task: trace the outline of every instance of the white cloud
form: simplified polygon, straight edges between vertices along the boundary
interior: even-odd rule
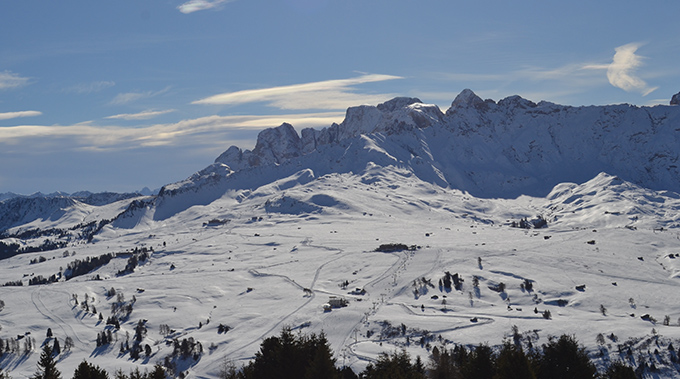
[[[623,89],[628,92],[638,91],[645,97],[659,87],[651,87],[643,80],[634,73],[642,64],[643,57],[635,54],[641,44],[637,43],[630,43],[616,48],[612,63],[608,64],[596,64],[584,66],[584,68],[591,69],[606,69],[609,82],[612,86]]]
[[[569,63],[561,66],[550,68],[535,66],[524,66],[501,73],[480,74],[472,73],[438,73],[433,76],[433,80],[444,80],[456,82],[457,89],[470,88],[479,96],[483,98],[501,99],[507,96],[519,94],[523,97],[537,101],[543,100],[572,102],[576,95],[586,92],[590,89],[607,83],[606,78],[595,71],[586,69],[582,63]],[[459,92],[429,92],[425,91],[415,93],[424,101],[433,101],[439,104],[450,103]]]
[[[88,94],[98,92],[111,87],[115,86],[115,82],[111,81],[96,81],[98,82],[84,83],[78,84],[67,88],[63,91],[67,93]]]
[[[29,78],[19,76],[18,74],[13,73],[9,71],[0,72],[0,89],[8,89],[20,87],[28,83]]]
[[[634,53],[639,48],[639,44],[628,44],[615,48],[616,52],[610,65],[607,71],[607,76],[611,84],[626,91],[640,91],[645,96],[654,91],[657,87],[651,88],[641,79],[634,75],[634,71],[642,64],[642,58]]]
[[[106,117],[106,119],[112,119],[135,120],[142,120],[149,119],[165,114],[170,113],[176,111],[173,109],[168,110],[156,111],[150,111],[150,110],[132,114],[122,114],[114,115]]]
[[[38,111],[19,111],[17,112],[10,112],[0,113],[0,120],[5,120],[24,117],[31,117],[38,116],[42,115],[42,112]]]
[[[158,124],[142,127],[100,126],[90,121],[73,125],[24,125],[0,128],[0,145],[19,147],[25,145],[40,146],[39,150],[25,149],[41,153],[85,150],[90,151],[119,151],[152,146],[183,146],[191,144],[200,145],[218,151],[228,148],[224,144],[225,134],[241,131],[254,131],[277,126],[284,122],[289,122],[299,129],[307,127],[328,127],[334,122],[341,123],[345,112],[321,112],[300,114],[225,116],[210,116],[167,124]]]
[[[376,82],[403,78],[398,76],[374,74],[366,74],[355,78],[332,80],[250,90],[245,90],[220,94],[192,102],[192,104],[217,105],[233,105],[257,102],[265,102],[274,107],[281,109],[343,109],[361,104],[376,104],[396,95],[390,94],[358,94],[353,92],[353,86],[365,83]]]
[[[112,105],[118,105],[125,104],[143,99],[150,98],[160,95],[169,91],[170,87],[167,87],[163,89],[158,91],[135,92],[121,93],[116,96],[110,103]]]
[[[198,11],[217,8],[222,5],[235,0],[190,0],[178,6],[177,9],[182,13],[187,14],[192,13]]]

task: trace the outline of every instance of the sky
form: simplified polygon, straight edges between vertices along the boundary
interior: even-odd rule
[[[180,181],[206,166],[231,145],[252,150],[259,131],[288,121],[299,131],[307,127],[322,128],[342,121],[347,107],[365,104],[376,105],[397,96],[412,96],[446,110],[459,92],[468,87],[481,97],[497,100],[516,94],[534,101],[545,100],[572,106],[626,103],[640,106],[667,105],[672,95],[680,91],[680,39],[676,33],[680,1],[510,1],[368,0],[197,0],[39,1],[0,1],[0,193],[102,191],[129,192]]]

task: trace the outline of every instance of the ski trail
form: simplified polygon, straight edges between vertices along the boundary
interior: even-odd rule
[[[64,336],[72,336],[80,345],[81,350],[84,350],[83,346],[87,346],[91,341],[86,342],[82,340],[70,323],[65,321],[56,313],[47,308],[41,298],[41,293],[43,290],[42,286],[38,286],[36,290],[31,293],[31,299],[38,312],[46,318],[50,320],[62,330]],[[65,292],[55,291],[51,291],[54,293],[58,293],[62,294]]]
[[[315,299],[315,295],[314,286],[319,276],[322,269],[327,265],[343,257],[343,251],[339,251],[337,254],[338,256],[325,262],[319,266],[317,268],[311,284],[309,288],[312,291],[307,300],[294,310],[283,317],[272,327],[265,332],[256,339],[234,350],[231,354],[235,354],[241,352],[256,343],[258,343],[280,328],[283,323],[288,319],[299,312]],[[287,276],[280,274],[272,274],[260,273],[254,269],[250,269],[248,272],[256,276],[270,276],[282,278],[302,290],[304,287]]]

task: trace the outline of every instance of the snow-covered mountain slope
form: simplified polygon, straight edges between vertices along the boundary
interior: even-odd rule
[[[95,193],[85,191],[69,195],[62,193],[57,193],[45,195],[39,193],[29,196],[24,196],[12,194],[5,199],[0,201],[0,232],[17,226],[24,225],[37,221],[54,221],[58,220],[72,209],[78,208],[78,204],[85,206],[103,206],[123,200],[131,199],[143,196],[137,193],[126,193],[122,194],[109,192]],[[43,228],[49,226],[41,224]]]
[[[123,227],[124,217],[103,226],[90,244],[79,243],[53,251],[19,255],[2,261],[0,273],[3,282],[23,281],[22,287],[0,287],[0,298],[6,305],[0,313],[0,337],[7,341],[21,335],[20,352],[27,337],[35,340],[32,353],[7,354],[0,363],[17,378],[34,372],[40,344],[44,342],[47,328],[51,328],[63,347],[66,336],[73,340],[73,348],[59,357],[59,369],[69,374],[84,358],[110,371],[149,366],[167,359],[178,369],[197,377],[215,377],[225,359],[239,364],[252,357],[264,337],[277,334],[284,325],[305,332],[326,332],[339,364],[360,371],[381,352],[404,348],[426,359],[432,347],[481,343],[500,344],[514,326],[537,347],[552,335],[575,334],[602,368],[610,358],[637,365],[642,358],[657,365],[664,377],[680,377],[669,361],[667,345],[680,343],[678,282],[680,245],[677,224],[680,201],[675,193],[649,191],[604,173],[583,184],[559,184],[547,198],[485,199],[425,182],[403,167],[370,165],[361,174],[337,173],[318,176],[307,169],[251,190],[235,190],[205,204],[195,205],[162,220],[153,220],[153,206],[141,200],[131,214],[139,217]],[[111,253],[121,253],[85,275],[44,285],[26,285],[31,279],[67,272],[72,262]],[[132,360],[130,351],[119,352],[128,332],[131,340],[140,319],[148,329],[140,344],[151,346],[151,356]],[[199,341],[204,352],[196,359],[173,356],[173,339]],[[541,215],[549,222],[543,229],[522,229],[509,226],[512,222]],[[130,272],[124,270],[134,249],[149,249],[149,256]],[[449,271],[463,280],[460,289],[439,288],[438,283]],[[349,306],[323,311],[331,296],[345,297]],[[115,342],[97,348],[97,334],[110,329]],[[379,253],[380,245],[399,243],[415,249]],[[120,331],[104,323],[111,315],[121,316]],[[619,354],[618,346],[630,347],[635,355]],[[132,304],[132,311],[126,316],[116,309]],[[598,333],[605,336],[604,346],[596,343]],[[174,330],[166,337],[162,324]],[[506,291],[495,291],[502,282]],[[112,287],[117,295],[106,296]]]
[[[0,249],[25,252],[0,261],[0,325],[0,337],[13,350],[0,358],[0,366],[17,378],[34,373],[40,344],[54,342],[44,334],[50,327],[63,346],[67,336],[74,346],[59,355],[59,367],[67,377],[83,359],[112,371],[163,363],[202,379],[216,376],[225,360],[240,364],[252,358],[262,340],[287,326],[305,332],[325,332],[339,364],[360,371],[381,353],[403,348],[426,359],[434,346],[500,344],[516,325],[526,346],[544,344],[550,336],[574,333],[602,369],[613,359],[636,366],[655,364],[661,377],[680,378],[667,344],[680,345],[680,295],[676,291],[680,274],[680,198],[677,172],[679,107],[566,107],[513,97],[496,102],[481,99],[465,89],[445,113],[416,99],[398,98],[381,105],[350,108],[344,122],[321,130],[305,129],[299,135],[290,124],[262,131],[252,152],[231,147],[211,165],[182,181],[164,186],[156,196],[83,200],[63,197],[33,199],[34,203],[18,202],[14,214],[1,207],[0,219],[5,227]],[[124,343],[131,345],[140,321],[148,329],[138,346],[151,349],[136,359]],[[332,296],[347,300],[348,306],[324,311]],[[184,358],[173,348],[184,341],[195,350]],[[445,288],[447,272],[461,280],[458,288]],[[97,346],[98,336],[109,331],[114,341]],[[112,316],[119,317],[120,329],[105,323]],[[512,227],[547,224],[538,230]]]
[[[333,147],[344,146],[349,154],[357,154],[359,150],[367,148],[360,139],[367,138],[397,164],[407,166],[423,180],[468,191],[475,196],[512,198],[524,194],[545,196],[555,185],[565,182],[583,182],[603,171],[652,189],[680,190],[680,173],[678,166],[680,147],[680,108],[676,106],[639,107],[627,105],[573,107],[544,102],[536,104],[515,95],[498,101],[483,100],[469,90],[464,90],[453,102],[451,107],[443,114],[436,106],[423,104],[416,98],[397,98],[376,107],[364,106],[350,108],[343,123],[320,130],[304,129],[299,136],[289,124],[261,132],[253,152],[232,147],[215,160],[236,171],[289,162],[301,163],[301,156],[314,154],[313,162],[337,160]]]

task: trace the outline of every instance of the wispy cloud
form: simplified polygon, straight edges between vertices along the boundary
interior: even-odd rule
[[[0,113],[0,120],[5,120],[17,118],[28,117],[33,117],[42,115],[42,112],[38,111],[18,111],[16,112],[10,112]]]
[[[132,92],[118,94],[110,103],[112,105],[118,105],[125,104],[143,99],[150,98],[160,95],[169,91],[170,87],[167,87],[163,89],[158,91]]]
[[[642,57],[635,54],[640,45],[632,43],[615,48],[616,52],[610,65],[607,71],[607,76],[611,84],[626,91],[639,91],[645,96],[654,91],[658,87],[649,87],[646,82],[635,75],[635,71],[642,63]]]
[[[617,47],[611,63],[598,63],[574,62],[551,68],[532,66],[522,67],[502,73],[479,74],[475,73],[437,73],[437,78],[459,82],[462,88],[473,85],[478,86],[482,83],[493,86],[477,93],[481,96],[487,96],[495,98],[521,93],[522,96],[535,100],[566,101],[579,101],[582,97],[577,95],[586,93],[592,89],[604,86],[608,84],[629,92],[638,92],[645,96],[651,93],[659,87],[651,87],[635,73],[642,65],[645,58],[635,53],[642,44],[632,43]],[[447,98],[434,98],[439,101],[447,101]],[[525,84],[532,82],[531,87]]]
[[[628,92],[638,91],[644,96],[649,94],[659,87],[650,87],[646,82],[636,75],[636,71],[642,64],[644,57],[635,54],[641,44],[637,43],[630,43],[616,48],[612,63],[601,65],[602,64],[587,65],[583,68],[592,69],[606,69],[609,82],[612,86],[623,89]]]
[[[81,83],[64,89],[64,92],[68,93],[87,94],[99,92],[107,88],[115,86],[115,81],[95,81],[97,82],[85,83]]]
[[[170,113],[176,111],[173,109],[168,109],[170,110],[154,111],[149,110],[137,113],[129,114],[119,114],[106,117],[106,119],[111,119],[134,120],[144,120],[149,119],[165,114]]]
[[[222,5],[230,2],[235,0],[190,0],[178,6],[177,9],[182,13],[187,14],[192,13],[198,11],[212,9],[218,9]]]
[[[396,96],[392,94],[360,94],[355,92],[354,86],[366,83],[398,79],[403,79],[398,76],[374,74],[366,74],[355,78],[323,81],[266,88],[240,91],[219,94],[195,101],[191,104],[218,105],[234,105],[257,102],[264,102],[273,107],[290,110],[313,109],[343,109],[360,104],[375,104]]]
[[[102,126],[90,121],[73,125],[24,125],[0,128],[0,146],[20,146],[28,144],[40,144],[40,152],[79,151],[120,151],[151,146],[176,146],[190,144],[202,145],[217,151],[225,149],[229,146],[224,146],[224,135],[241,131],[253,132],[268,127],[274,127],[288,121],[297,128],[330,126],[333,122],[340,123],[344,116],[344,112],[320,112],[299,114],[224,116],[211,116],[180,121],[176,123],[158,124],[142,127]]]
[[[479,96],[499,99],[509,95],[521,94],[522,96],[536,101],[543,100],[557,101],[571,98],[577,94],[585,92],[594,87],[607,84],[607,79],[592,70],[585,69],[583,63],[569,63],[561,66],[550,68],[535,66],[525,66],[499,73],[480,74],[476,73],[436,73],[432,78],[436,80],[445,80],[457,82],[459,88],[472,88]],[[423,91],[415,94],[425,101],[450,102],[459,92],[431,92]]]
[[[19,87],[23,86],[27,84],[30,79],[26,77],[22,77],[19,75],[9,71],[0,72],[0,90],[5,89],[10,89]]]

